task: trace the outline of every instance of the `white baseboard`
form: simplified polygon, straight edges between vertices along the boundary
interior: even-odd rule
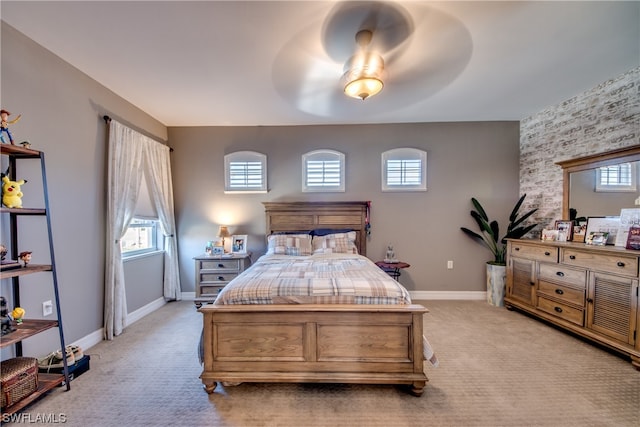
[[[195,292],[183,292],[181,293],[183,301],[184,300],[191,301],[195,300]]]
[[[486,291],[410,291],[410,293],[412,300],[486,300]]]
[[[165,298],[161,297],[127,315],[125,327],[132,324],[166,304]],[[102,341],[104,338],[104,331],[102,328],[87,335],[70,344],[81,346],[80,347],[84,350],[88,349]]]
[[[136,310],[132,312],[127,315],[125,327],[131,325],[145,316],[160,308],[166,304],[166,300],[162,297],[161,297]]]

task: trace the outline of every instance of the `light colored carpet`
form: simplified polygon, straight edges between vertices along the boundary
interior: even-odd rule
[[[113,341],[100,343],[86,352],[91,355],[91,370],[72,381],[69,393],[60,387],[26,409],[32,420],[52,414],[63,414],[67,426],[343,426],[630,426],[640,427],[640,373],[625,359],[517,312],[490,306],[481,301],[418,301],[431,310],[425,317],[425,332],[441,361],[438,369],[424,364],[429,381],[422,397],[410,396],[403,387],[384,385],[303,384],[243,384],[233,387],[218,387],[213,395],[207,395],[201,387],[197,348],[202,318],[190,301],[172,302],[135,323]]]

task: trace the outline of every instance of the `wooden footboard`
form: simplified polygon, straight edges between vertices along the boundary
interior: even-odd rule
[[[236,305],[217,306],[209,304],[198,309],[203,315],[204,369],[200,377],[207,392],[212,394],[218,382],[284,382],[408,384],[415,395],[421,395],[428,380],[424,372],[423,359],[423,314],[428,310],[420,305],[399,306],[381,305]]]

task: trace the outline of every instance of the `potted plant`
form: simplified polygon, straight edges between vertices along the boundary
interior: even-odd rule
[[[497,220],[490,220],[484,209],[478,200],[474,198],[470,199],[475,209],[470,212],[477,224],[480,232],[475,232],[465,227],[460,227],[464,233],[483,244],[492,252],[494,259],[487,262],[487,300],[491,305],[504,306],[504,298],[506,274],[506,238],[521,238],[538,225],[536,224],[523,225],[524,223],[538,208],[533,209],[520,216],[519,211],[527,194],[523,194],[514,207],[509,217],[509,223],[505,235],[500,238],[500,228]]]

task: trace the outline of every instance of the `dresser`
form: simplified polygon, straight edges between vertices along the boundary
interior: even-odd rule
[[[197,308],[200,308],[203,303],[210,303],[214,302],[218,294],[224,287],[224,286],[250,266],[251,262],[251,252],[240,254],[231,254],[224,256],[212,256],[202,255],[194,258],[195,262],[195,276],[196,280],[195,289],[196,294],[194,302]]]
[[[633,366],[640,371],[640,339],[638,332],[640,325],[639,269],[640,252],[612,246],[594,246],[571,242],[545,242],[537,240],[509,239],[507,243],[507,269],[505,307],[521,310],[630,357]]]

